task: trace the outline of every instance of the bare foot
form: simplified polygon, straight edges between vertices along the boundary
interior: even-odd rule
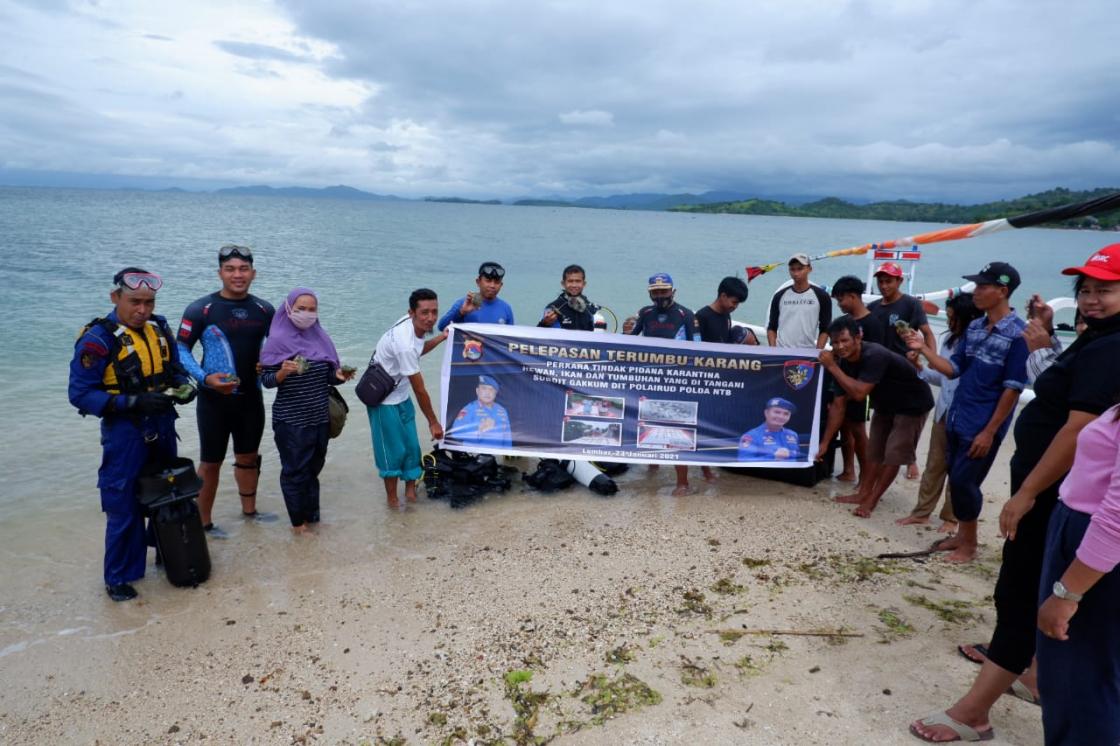
[[[852,493],[854,494],[843,495],[835,497],[833,501],[844,504],[860,504],[863,500],[862,496],[858,493]]]
[[[956,535],[951,535],[935,543],[933,549],[938,552],[945,551],[952,551],[956,549],[960,546],[960,541]]]
[[[854,471],[843,471],[835,477],[836,480],[842,482],[856,482],[856,475]]]
[[[921,475],[916,463],[908,465],[905,475],[905,478],[909,480],[918,480]]]
[[[309,533],[309,526],[305,523],[297,526],[293,526],[291,530],[296,535],[305,535]]]
[[[977,555],[977,548],[960,546],[955,549],[951,552],[942,558],[947,562],[962,564],[973,561]]]
[[[943,521],[936,531],[939,533],[955,534],[959,523],[951,521]]]
[[[417,494],[415,490],[410,491],[406,490],[405,493],[405,497],[408,502],[417,502]]]
[[[910,724],[910,731],[923,740],[930,742],[950,742],[962,740],[960,736],[951,727],[944,725],[926,725],[919,719]],[[962,719],[963,714],[954,712],[954,708],[950,708],[944,713],[950,718],[957,722],[970,727],[982,735],[992,729],[989,721],[978,722],[974,721],[970,722]]]
[[[693,493],[689,485],[686,484],[682,485],[678,484],[674,490],[673,489],[672,495],[678,497],[688,495]]]
[[[897,525],[923,525],[929,523],[929,516],[915,516],[911,515],[898,519],[895,521]]]
[[[705,466],[706,467],[702,467],[702,476],[705,482],[710,483],[715,483],[718,481],[718,477],[710,468]]]
[[[400,503],[399,499],[395,496],[387,498],[387,504],[389,508],[393,509],[397,509],[400,507]]]
[[[862,502],[852,511],[855,516],[863,518],[869,518],[877,505],[878,500],[874,501]]]

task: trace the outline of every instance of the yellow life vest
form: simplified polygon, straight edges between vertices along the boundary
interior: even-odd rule
[[[154,321],[148,320],[142,330],[134,330],[123,325],[106,323],[105,329],[113,334],[115,351],[110,351],[110,364],[106,366],[102,381],[106,392],[113,394],[133,394],[161,390],[167,384],[170,373],[171,350],[169,341],[159,326]]]

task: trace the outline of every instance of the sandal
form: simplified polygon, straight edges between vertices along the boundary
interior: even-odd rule
[[[960,655],[971,662],[982,665],[984,661],[988,658],[988,646],[978,643],[969,645],[962,644],[957,646],[957,650]],[[970,650],[975,652],[976,655],[970,654]]]
[[[992,740],[994,736],[994,729],[990,728],[984,731],[978,731],[968,725],[959,722],[948,716],[947,712],[941,711],[932,714],[918,720],[920,724],[927,726],[935,726],[939,725],[947,727],[956,734],[956,738],[945,740],[937,740],[925,736],[915,729],[912,723],[909,729],[912,735],[926,742],[942,743],[953,742],[975,742]]]
[[[1011,686],[1007,689],[1005,693],[1020,699],[1036,706],[1041,706],[1041,702],[1021,680],[1016,679]]]

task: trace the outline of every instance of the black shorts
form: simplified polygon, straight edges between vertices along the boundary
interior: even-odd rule
[[[200,461],[206,463],[220,463],[224,461],[229,441],[232,435],[234,454],[249,454],[258,452],[262,438],[265,422],[265,409],[261,392],[256,389],[243,393],[227,395],[218,394],[202,389],[197,398],[196,411],[200,444]]]

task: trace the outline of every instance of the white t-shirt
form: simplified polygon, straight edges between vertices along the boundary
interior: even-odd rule
[[[831,300],[826,292],[818,286],[811,284],[804,292],[797,292],[791,284],[777,291],[772,298],[768,330],[776,331],[776,346],[790,348],[815,348],[820,334],[826,332],[831,319]]]
[[[420,372],[420,358],[424,344],[424,339],[417,336],[410,317],[405,314],[395,325],[385,332],[376,345],[375,358],[384,368],[388,374],[398,379],[396,386],[382,403],[389,405],[400,404],[408,399],[411,387],[408,377]]]

